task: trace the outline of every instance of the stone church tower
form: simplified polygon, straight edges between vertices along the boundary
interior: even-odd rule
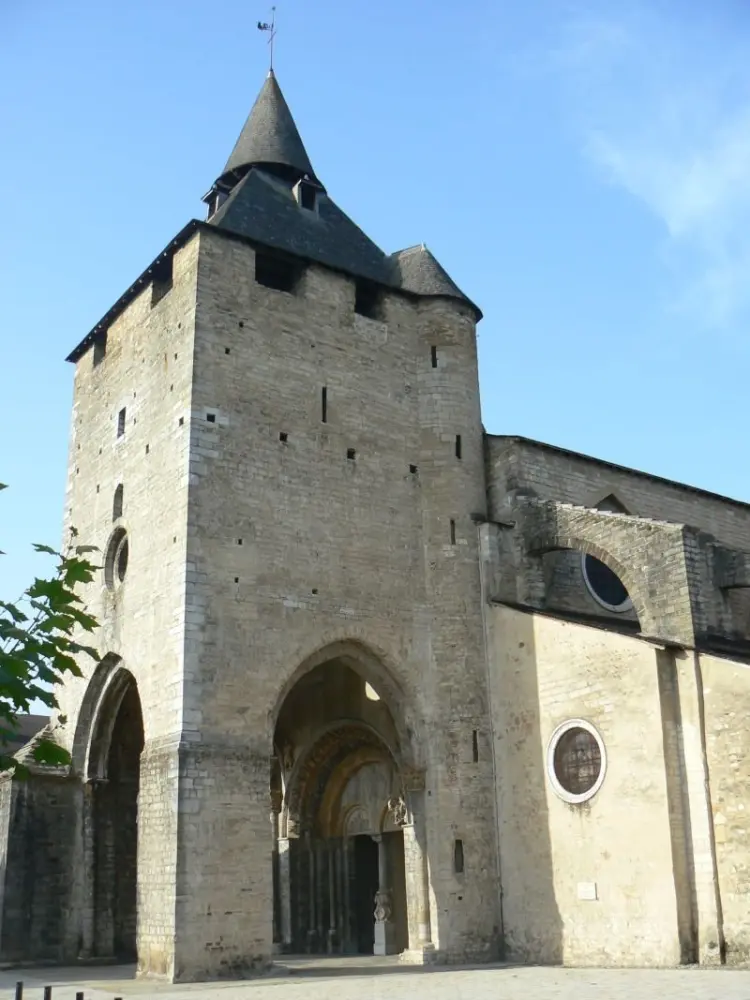
[[[102,624],[96,639],[102,659],[59,690],[60,711],[47,728],[73,755],[69,768],[34,768],[28,782],[0,775],[0,956],[5,961],[137,960],[140,972],[182,981],[246,975],[283,954],[398,954],[412,962],[508,959],[519,962],[646,966],[750,961],[750,505],[535,441],[483,432],[477,378],[476,325],[481,315],[422,244],[387,256],[337,207],[311,163],[274,75],[270,73],[223,171],[205,198],[209,216],[183,228],[69,356],[76,367],[65,521],[104,553],[102,573],[83,597]]]
[[[387,256],[341,211],[316,174],[275,77],[270,72],[222,173],[207,195],[208,221],[188,223],[69,357],[76,365],[66,522],[106,551],[103,580],[85,596],[101,622],[101,665],[60,692],[64,730],[83,789],[71,792],[81,831],[71,850],[79,881],[60,944],[67,955],[136,956],[141,970],[181,980],[240,974],[268,961],[275,950],[408,952],[412,957],[492,957],[497,946],[496,854],[476,527],[486,501],[475,332],[480,313],[422,244]]]

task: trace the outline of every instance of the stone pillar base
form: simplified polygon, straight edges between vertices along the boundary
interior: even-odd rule
[[[398,951],[396,940],[396,927],[394,923],[390,921],[380,921],[376,920],[374,927],[375,933],[373,955],[385,955],[396,954]]]
[[[438,956],[435,947],[431,943],[417,948],[404,950],[399,957],[401,962],[405,964],[416,965],[425,965],[436,964],[438,960]]]

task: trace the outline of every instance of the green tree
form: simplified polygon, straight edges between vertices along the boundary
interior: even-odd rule
[[[73,640],[72,635],[79,629],[91,634],[98,626],[98,621],[84,610],[82,599],[74,592],[78,586],[92,581],[97,568],[87,557],[96,547],[76,544],[77,532],[72,528],[67,549],[63,554],[45,545],[35,544],[34,550],[55,557],[57,561],[55,572],[48,578],[37,578],[17,602],[0,601],[0,771],[13,769],[20,774],[23,770],[16,760],[5,752],[8,741],[17,731],[19,715],[28,712],[33,701],[40,700],[51,710],[58,706],[52,686],[69,674],[82,675],[75,656],[84,653],[98,661],[97,649]],[[42,764],[59,765],[71,762],[68,752],[50,740],[41,740],[34,751],[34,759]],[[0,491],[7,487],[0,482]]]

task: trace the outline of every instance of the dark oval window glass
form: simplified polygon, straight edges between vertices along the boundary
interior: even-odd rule
[[[129,541],[124,527],[118,527],[112,534],[107,547],[104,566],[105,584],[111,591],[119,583],[123,582],[127,572],[129,557]]]
[[[121,583],[124,580],[127,569],[129,553],[129,544],[126,537],[122,542],[118,550],[116,560],[116,571],[118,579]]]
[[[607,566],[595,557],[587,554],[584,558],[584,570],[586,581],[594,597],[604,604],[613,609],[624,609],[631,604],[627,590],[618,576]]]
[[[600,775],[602,766],[601,751],[597,740],[591,733],[579,726],[565,732],[560,738],[555,748],[553,765],[555,776],[561,787],[571,795],[582,795],[594,787]]]

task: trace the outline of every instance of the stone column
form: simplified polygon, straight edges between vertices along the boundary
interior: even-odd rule
[[[278,838],[278,882],[280,921],[281,942],[283,950],[291,948],[292,940],[291,905],[291,869],[290,842],[288,838]]]
[[[392,918],[392,895],[389,885],[386,845],[382,834],[373,837],[378,846],[379,887],[375,897],[375,908],[374,912],[375,922],[374,955],[380,955],[395,954],[395,938],[396,928]]]
[[[93,956],[94,948],[95,904],[95,869],[94,848],[95,826],[95,799],[97,780],[83,782],[82,809],[82,869],[81,873],[82,885],[81,940],[79,958],[86,961]]]
[[[403,775],[408,808],[407,822],[403,825],[409,947],[409,958],[414,961],[425,961],[434,948],[431,935],[429,880],[425,810],[424,772],[410,771]]]
[[[271,792],[271,807],[272,847],[273,881],[273,949],[274,953],[280,952],[282,943],[281,916],[279,849],[279,819],[282,803],[282,793],[274,788]]]
[[[337,926],[336,893],[336,868],[337,856],[336,852],[337,842],[333,840],[327,841],[328,851],[328,877],[329,899],[329,926],[327,936],[327,950],[330,955],[335,951],[338,939]]]

